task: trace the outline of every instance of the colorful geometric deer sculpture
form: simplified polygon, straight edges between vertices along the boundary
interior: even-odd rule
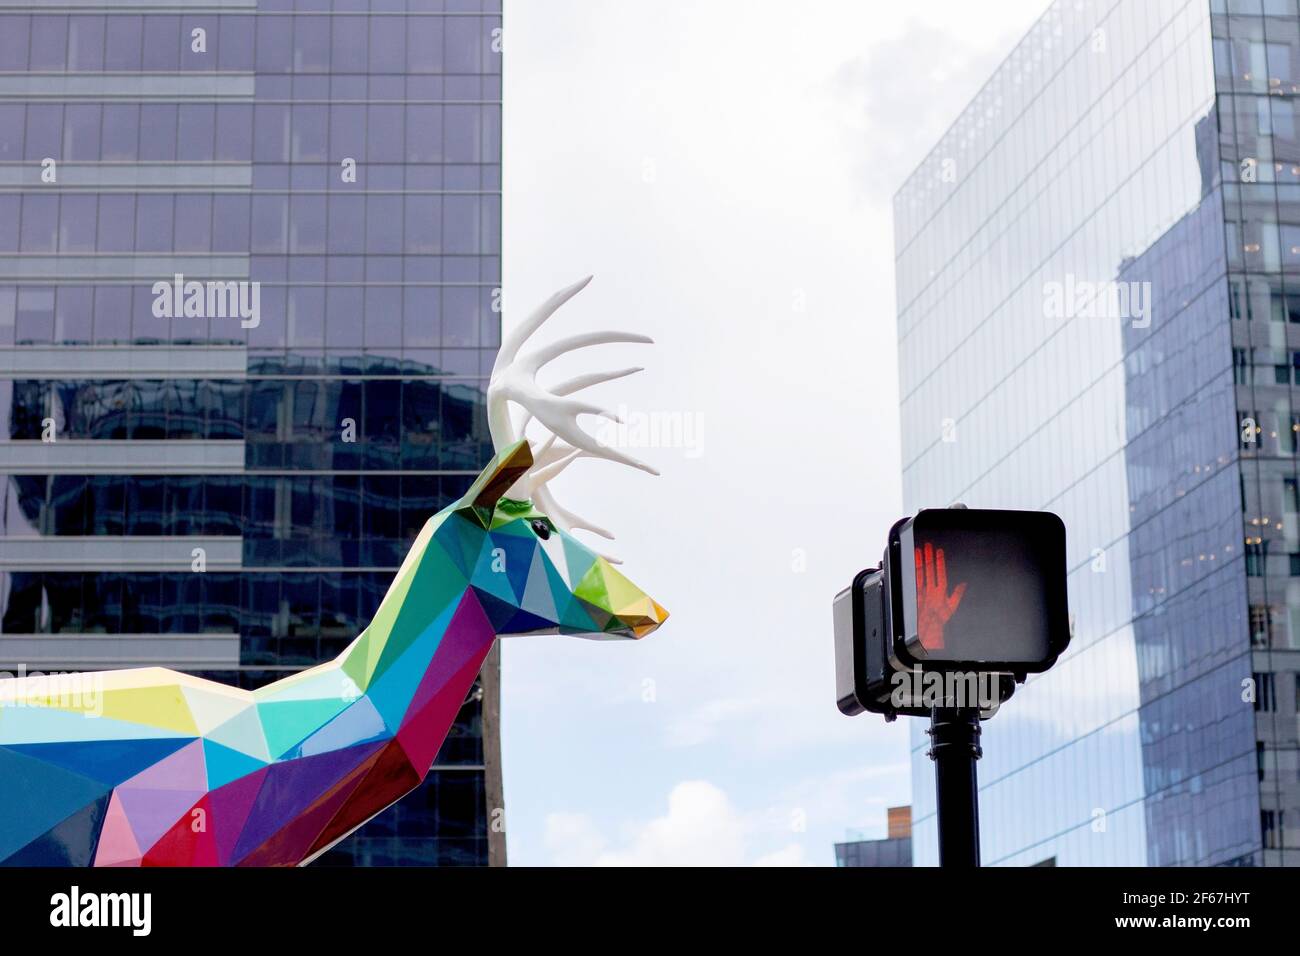
[[[554,310],[586,284],[586,280],[549,299],[502,347],[487,396],[496,455],[462,499],[428,519],[368,627],[336,659],[250,692],[161,668],[0,680],[0,862],[10,865],[299,865],[309,862],[417,786],[423,780],[497,635],[560,633],[596,638],[642,638],[663,622],[668,613],[569,532],[594,527],[555,505],[545,484],[577,457],[601,457],[646,467],[596,442],[576,425],[577,415],[601,412],[567,395],[628,372],[588,376],[546,393],[535,384],[535,371],[558,354],[601,341],[648,341],[641,337],[610,333],[575,337],[520,359],[519,347]],[[536,458],[507,406],[515,402],[553,433]]]

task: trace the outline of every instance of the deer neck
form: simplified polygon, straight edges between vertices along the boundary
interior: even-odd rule
[[[421,532],[368,627],[340,657],[343,670],[370,700],[389,728],[394,729],[413,766],[423,775],[428,770],[495,640],[495,630],[469,580],[487,532],[451,507],[436,515]]]

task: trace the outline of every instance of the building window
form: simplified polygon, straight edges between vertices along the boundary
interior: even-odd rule
[[[1256,672],[1252,675],[1255,687],[1255,710],[1272,712],[1276,709],[1276,696],[1274,679],[1275,675],[1271,672],[1261,673]]]
[[[1279,830],[1278,814],[1271,810],[1261,810],[1261,826],[1263,846],[1267,849],[1276,848],[1278,843],[1277,837]]]
[[[1282,454],[1294,454],[1297,424],[1297,420],[1290,412],[1285,401],[1280,400],[1275,405],[1269,416],[1270,438],[1276,438],[1278,452]]]
[[[1271,645],[1271,627],[1270,608],[1265,605],[1252,605],[1249,610],[1250,620],[1250,629],[1252,645],[1256,647],[1265,647]]]
[[[1282,292],[1277,288],[1271,288],[1269,296],[1269,321],[1281,323],[1285,322],[1287,317],[1285,301]]]
[[[1238,320],[1245,317],[1242,303],[1247,302],[1241,278],[1233,275],[1229,280],[1229,308],[1231,320]],[[1228,225],[1230,234],[1235,228],[1239,229],[1238,225],[1234,223]],[[1230,244],[1236,245],[1232,236],[1230,236]]]
[[[1264,575],[1264,544],[1252,541],[1248,541],[1245,546],[1245,554],[1247,575],[1254,577]]]
[[[1256,451],[1262,439],[1264,428],[1260,412],[1252,410],[1239,410],[1235,426],[1238,430],[1240,445],[1243,450]],[[1253,441],[1250,436],[1253,428]]]

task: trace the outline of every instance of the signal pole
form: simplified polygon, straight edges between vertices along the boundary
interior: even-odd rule
[[[956,708],[934,707],[931,713],[931,746],[928,754],[935,763],[937,820],[940,863],[941,867],[970,868],[980,867],[980,855],[976,761],[982,756],[979,708]]]

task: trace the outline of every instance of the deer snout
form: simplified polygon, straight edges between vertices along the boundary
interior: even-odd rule
[[[670,617],[668,610],[651,598],[647,597],[648,607],[641,623],[629,623],[636,639],[643,638],[655,630]]]
[[[635,639],[643,638],[659,627],[669,616],[668,610],[631,582],[603,557],[598,557],[575,592],[576,596],[609,615],[612,620],[601,626],[602,632]]]

